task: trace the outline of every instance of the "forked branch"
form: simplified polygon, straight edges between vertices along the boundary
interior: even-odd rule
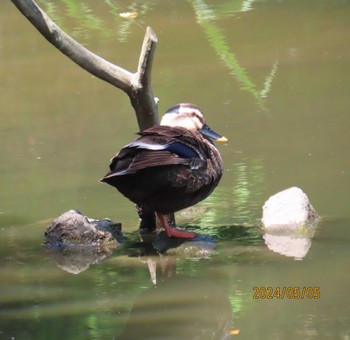
[[[151,78],[152,64],[157,41],[157,36],[150,27],[147,28],[140,56],[137,72],[133,73],[111,63],[92,52],[80,44],[58,27],[36,3],[35,1],[29,0],[11,0],[20,11],[47,40],[64,54],[81,67],[90,73],[124,91],[129,97],[136,114],[140,130],[143,130],[158,123],[157,104],[154,98],[151,83]]]

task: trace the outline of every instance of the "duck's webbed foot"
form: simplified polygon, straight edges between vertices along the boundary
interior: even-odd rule
[[[157,215],[164,229],[169,237],[182,238],[195,238],[197,234],[194,234],[196,233],[186,231],[176,228],[170,226],[165,216],[165,215],[162,214],[157,212]]]

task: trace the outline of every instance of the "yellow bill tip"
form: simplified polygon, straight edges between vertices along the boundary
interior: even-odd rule
[[[217,139],[216,140],[216,141],[221,142],[228,142],[228,139],[225,137],[223,136]]]

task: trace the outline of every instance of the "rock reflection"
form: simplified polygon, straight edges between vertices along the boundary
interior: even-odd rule
[[[302,260],[306,255],[311,247],[312,239],[311,237],[290,236],[276,235],[266,233],[263,236],[265,243],[269,249],[275,252],[288,257],[292,257],[296,260]]]
[[[71,250],[55,250],[49,249],[48,252],[49,257],[52,259],[59,268],[71,274],[79,274],[87,270],[92,264],[96,264],[108,258],[112,255],[112,251],[102,252],[98,251],[98,249],[93,250],[89,249]]]
[[[300,188],[292,187],[279,192],[271,197],[264,203],[263,210],[262,222],[265,232],[263,237],[268,248],[273,251],[289,257],[293,257],[297,260],[302,260],[308,252],[311,246],[311,241],[314,235],[316,227],[319,217],[307,196]]]
[[[44,235],[44,245],[47,250],[50,257],[56,262],[58,267],[72,274],[78,274],[88,269],[90,265],[98,263],[111,256],[114,250],[123,243],[123,236],[121,230],[121,224],[107,219],[100,220],[90,219],[77,210],[71,210],[64,213],[50,223]]]

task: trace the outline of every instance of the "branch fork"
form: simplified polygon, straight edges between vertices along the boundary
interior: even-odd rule
[[[140,130],[143,130],[159,123],[158,117],[157,102],[154,97],[151,82],[151,77],[152,67],[157,41],[157,36],[151,28],[147,27],[140,55],[137,72],[133,73],[115,65],[87,49],[67,34],[48,17],[46,13],[33,0],[10,0],[20,11],[45,38],[53,45],[74,62],[87,71],[97,77],[124,91],[129,97],[136,114],[138,123]]]

